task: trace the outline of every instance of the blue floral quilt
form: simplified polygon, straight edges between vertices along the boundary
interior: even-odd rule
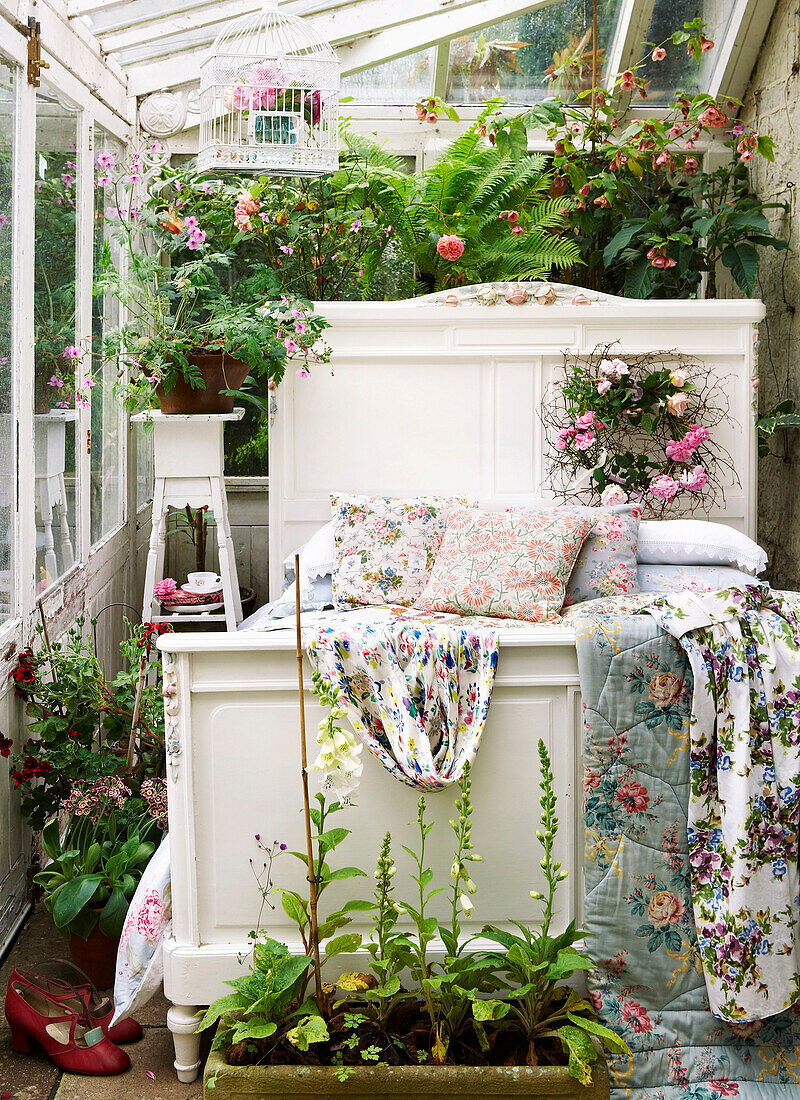
[[[599,963],[589,990],[604,1023],[621,1033],[634,1053],[634,1059],[612,1058],[614,1100],[715,1100],[719,1097],[740,1097],[744,1100],[788,1100],[800,1096],[800,1005],[769,1019],[735,1023],[718,1020],[709,1009],[693,914],[687,839],[689,792],[689,726],[694,681],[687,656],[677,640],[659,628],[649,614],[629,614],[618,602],[605,607],[600,602],[575,621],[584,711],[585,781],[585,921],[589,948]]]

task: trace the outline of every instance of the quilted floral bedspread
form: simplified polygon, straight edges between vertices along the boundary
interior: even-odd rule
[[[693,912],[687,837],[690,770],[690,720],[694,682],[688,658],[679,642],[660,628],[649,614],[631,614],[642,601],[584,604],[581,616],[574,616],[584,709],[585,785],[585,921],[589,945],[599,964],[589,988],[604,1023],[620,1032],[634,1053],[633,1059],[612,1058],[614,1100],[714,1100],[718,1097],[741,1097],[745,1100],[785,1100],[800,1095],[800,1005],[768,1019],[734,1023],[715,1018],[709,1008]]]

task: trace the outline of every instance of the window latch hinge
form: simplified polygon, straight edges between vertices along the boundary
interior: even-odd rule
[[[28,40],[27,77],[27,82],[34,87],[40,87],[40,74],[42,69],[49,69],[49,63],[41,59],[41,29],[40,22],[33,17],[28,18]]]

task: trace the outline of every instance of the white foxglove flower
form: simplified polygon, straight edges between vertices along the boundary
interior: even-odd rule
[[[465,918],[467,919],[471,918],[474,908],[471,898],[466,893],[461,893],[459,896],[459,902]]]
[[[358,786],[364,763],[359,759],[363,746],[353,734],[337,726],[330,719],[326,718],[319,723],[317,739],[320,751],[316,759],[309,767],[309,772],[314,771],[321,773],[321,789],[325,792],[333,791],[337,799],[344,804],[349,804]],[[331,713],[333,719],[342,718],[347,714],[341,707],[334,707]]]

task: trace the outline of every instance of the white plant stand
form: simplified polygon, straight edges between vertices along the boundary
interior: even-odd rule
[[[245,410],[238,408],[226,414],[180,414],[166,415],[158,411],[134,415],[131,420],[138,423],[153,422],[155,480],[152,513],[152,527],[144,582],[143,619],[152,622],[203,622],[224,621],[228,631],[234,631],[243,617],[233,542],[229,523],[224,476],[223,424],[242,419]],[[161,614],[159,602],[152,593],[155,583],[163,578],[167,528],[167,514],[170,507],[184,509],[187,505],[194,509],[208,505],[215,518],[217,530],[219,571],[223,586],[224,606],[223,611],[188,613]]]

